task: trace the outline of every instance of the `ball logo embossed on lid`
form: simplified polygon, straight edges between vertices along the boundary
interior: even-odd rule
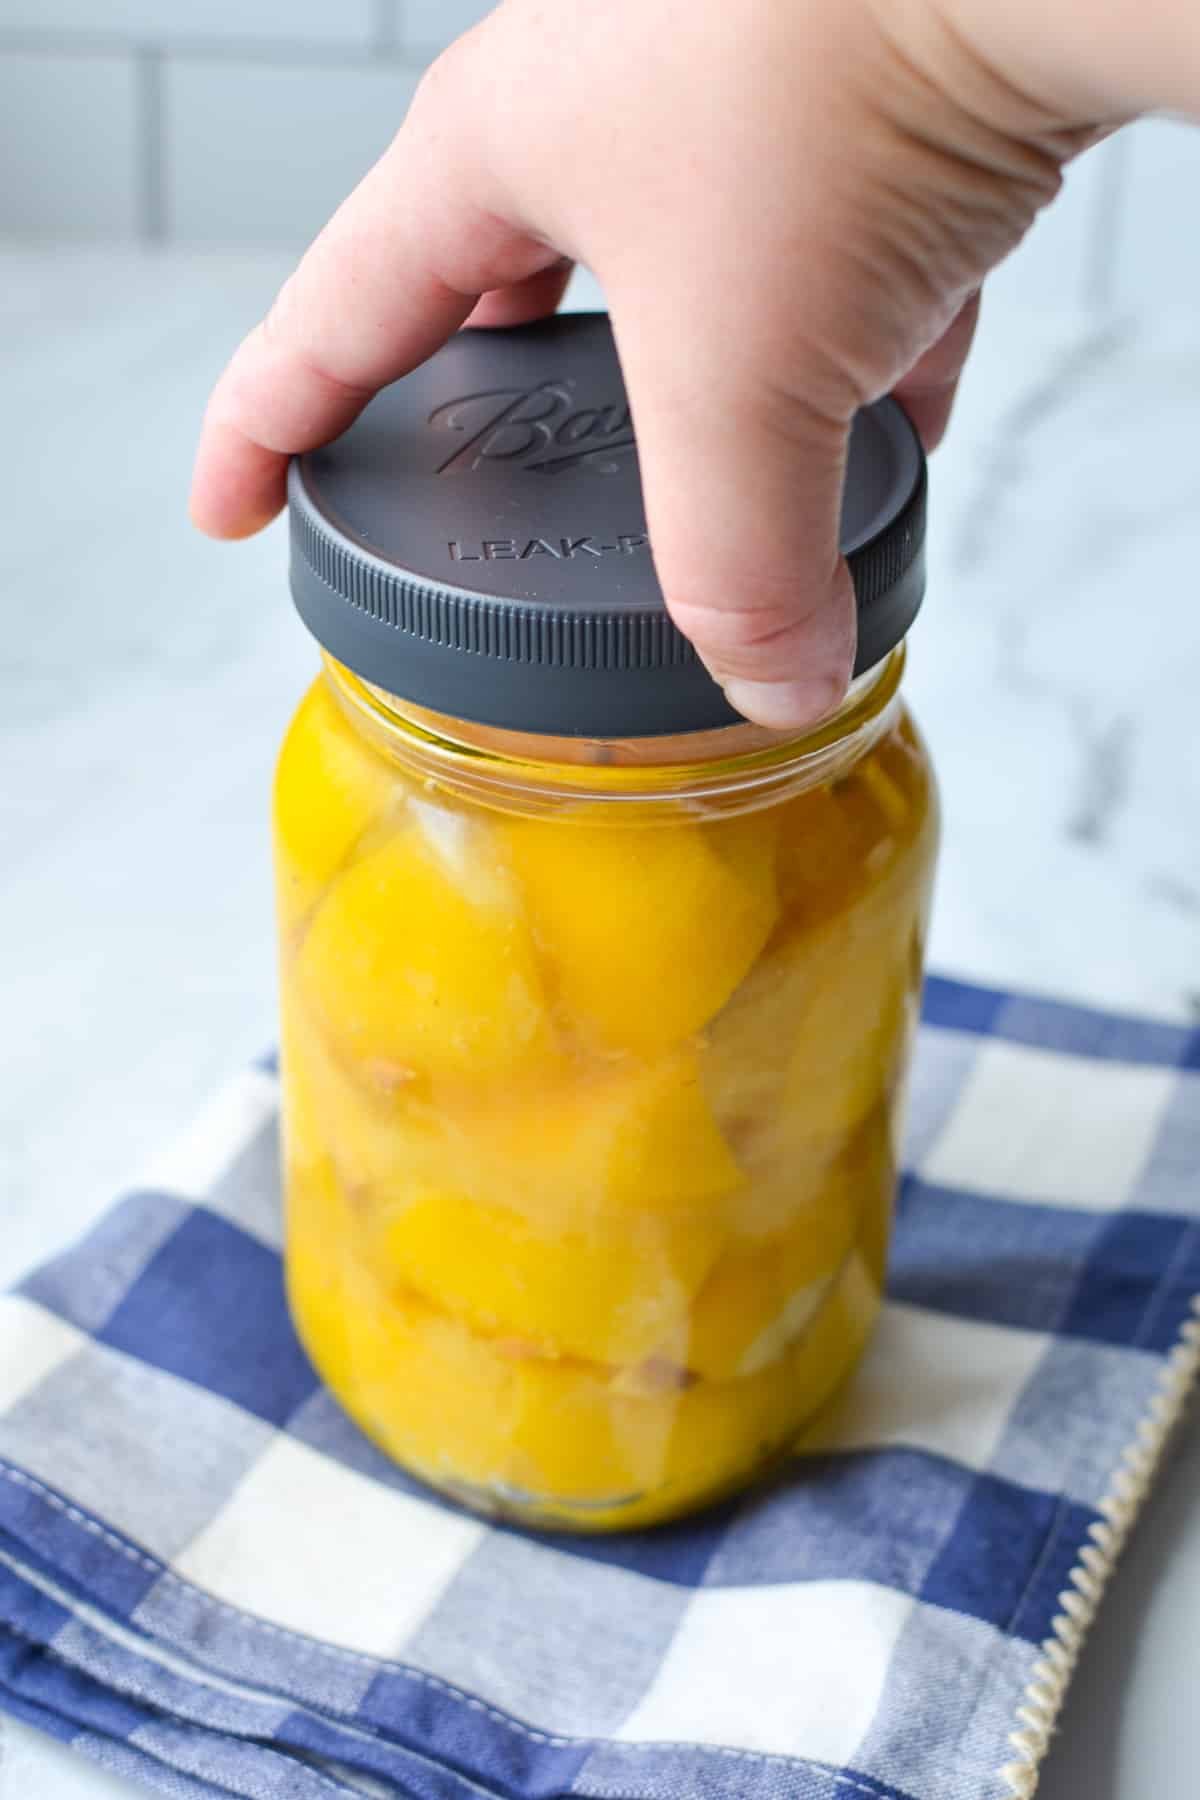
[[[738,717],[668,616],[651,553],[632,420],[609,322],[603,314],[562,316],[509,331],[462,331],[417,370],[380,393],[341,438],[296,460],[290,475],[291,589],[304,622],[329,653],[373,684],[433,711],[524,732],[601,737],[672,735],[738,723]],[[917,436],[898,406],[886,400],[858,415],[852,435],[841,534],[859,602],[859,671],[874,665],[906,635],[924,592],[925,466]]]
[[[625,400],[605,405],[577,405],[570,380],[551,380],[526,389],[506,389],[466,395],[436,407],[429,417],[431,427],[463,438],[437,466],[440,475],[468,472],[490,462],[499,462],[544,476],[560,475],[570,469],[585,468],[606,476],[617,472],[621,459],[636,453],[630,408]]]

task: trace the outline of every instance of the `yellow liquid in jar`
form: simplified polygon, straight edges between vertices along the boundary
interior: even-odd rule
[[[284,745],[276,786],[276,836],[283,981],[283,1093],[290,1304],[315,1366],[360,1426],[401,1463],[469,1504],[548,1524],[598,1531],[654,1523],[728,1491],[781,1454],[857,1363],[879,1306],[892,1201],[901,1089],[916,1012],[937,808],[924,749],[903,712],[844,775],[757,812],[713,817],[681,804],[642,823],[572,804],[532,819],[454,798],[411,776],[355,731],[323,678],[308,693]]]

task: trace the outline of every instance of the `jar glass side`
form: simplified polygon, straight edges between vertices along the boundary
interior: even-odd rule
[[[854,696],[841,721],[799,744],[756,744],[720,759],[559,763],[447,738],[328,670],[303,702],[282,753],[276,787],[289,1289],[298,1326],[318,1369],[364,1429],[417,1474],[476,1506],[585,1530],[651,1523],[733,1488],[780,1453],[853,1368],[872,1326],[883,1280],[904,1077],[918,1000],[938,812],[927,756],[896,695],[898,662]]]

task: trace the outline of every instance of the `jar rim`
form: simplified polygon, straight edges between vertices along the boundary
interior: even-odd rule
[[[433,713],[368,682],[323,651],[324,671],[344,712],[384,752],[442,786],[501,801],[573,798],[606,802],[725,799],[733,809],[747,810],[837,776],[864,754],[885,729],[898,703],[906,656],[903,643],[853,683],[840,706],[802,733],[783,733],[743,723],[658,739],[614,739],[522,734]]]

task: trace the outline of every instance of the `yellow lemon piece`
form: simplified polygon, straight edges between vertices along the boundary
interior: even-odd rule
[[[806,1183],[838,1155],[884,1094],[905,1038],[903,999],[909,979],[907,955],[897,946],[875,960],[864,954],[856,965],[842,934],[827,929],[790,941],[772,952],[708,1032],[700,1060],[705,1088],[717,1121],[753,1181],[765,1166],[779,1161],[782,1147]]]
[[[719,1125],[752,1172],[769,1156],[782,1131],[794,1153],[818,1168],[900,1080],[918,994],[936,811],[920,746],[905,716],[844,781],[807,791],[782,808],[778,873],[785,914],[765,956],[706,1031],[701,1071]]]
[[[924,868],[933,846],[926,841],[937,829],[936,802],[928,761],[910,718],[903,712],[896,723],[846,775],[800,794],[783,808],[780,826],[779,881],[784,914],[792,925],[805,929],[842,916],[863,895],[877,896],[895,874],[903,883],[911,878],[914,860]]]
[[[845,805],[840,789],[828,783],[804,792],[788,803],[781,818],[778,875],[782,908],[787,923],[794,928],[811,929],[839,918],[858,892],[871,884],[871,861],[880,843],[872,820],[864,821],[859,812]]]
[[[702,1290],[695,1310],[686,1358],[688,1367],[706,1380],[726,1381],[753,1374],[776,1360],[813,1319],[828,1291],[834,1272],[825,1272],[801,1284],[789,1286],[765,1250],[727,1257]]]
[[[630,1227],[631,1222],[652,1215],[725,1215],[720,1203],[743,1184],[743,1174],[713,1117],[702,1086],[696,1056],[680,1050],[648,1064],[600,1072],[546,1087],[540,1100],[461,1117],[465,1156],[475,1163],[470,1191],[564,1228]]]
[[[882,1301],[882,1280],[865,1249],[858,1246],[851,1254],[810,1326],[795,1342],[786,1355],[755,1379],[771,1389],[768,1434],[776,1444],[793,1445],[804,1427],[847,1382],[860,1361],[878,1317]]]
[[[698,1060],[703,1085],[717,1123],[738,1154],[751,1147],[764,1124],[778,1113],[787,1070],[809,999],[821,980],[819,946],[800,938],[768,951],[730,1001],[706,1029]]]
[[[701,1217],[678,1222],[650,1212],[631,1216],[619,1230],[580,1232],[538,1228],[517,1213],[444,1192],[427,1191],[381,1216],[371,1249],[380,1269],[483,1332],[506,1335],[551,1354],[574,1356],[604,1364],[621,1364],[681,1350],[687,1341],[689,1306],[721,1246],[723,1227]]]
[[[320,1258],[317,1238],[295,1245],[290,1292],[299,1328],[314,1362],[354,1418],[387,1452],[423,1477],[478,1505],[516,1512],[528,1519],[590,1530],[629,1528],[665,1519],[738,1485],[761,1463],[780,1453],[847,1377],[864,1346],[879,1305],[879,1279],[868,1251],[853,1252],[809,1326],[776,1361],[747,1377],[734,1381],[662,1382],[644,1392],[627,1392],[613,1372],[586,1363],[521,1355],[402,1291],[386,1293],[353,1259]]]
[[[582,1365],[515,1357],[413,1295],[379,1290],[361,1277],[342,1282],[342,1321],[331,1318],[326,1297],[330,1285],[311,1261],[300,1258],[292,1282],[292,1302],[302,1336],[316,1367],[356,1422],[392,1456],[428,1480],[488,1506],[526,1500],[540,1510],[583,1502],[622,1500],[653,1483],[661,1471],[661,1453],[649,1456],[642,1438],[619,1445],[607,1375]],[[669,1429],[669,1415],[660,1410],[653,1423],[660,1436]]]
[[[694,1292],[727,1233],[729,1208],[745,1180],[706,1104],[694,1058],[683,1051],[650,1066],[587,1072],[509,1088],[472,1106],[469,1096],[432,1104],[410,1083],[390,1084],[385,1068],[359,1064],[353,1075],[326,1046],[285,983],[282,1077],[285,1137],[299,1160],[331,1157],[346,1190],[369,1201],[375,1217],[401,1218],[407,1205],[432,1193],[485,1210],[479,1216],[502,1232],[521,1228],[530,1257],[539,1242],[552,1254],[557,1240],[569,1235],[582,1277],[610,1253],[626,1272],[611,1277],[614,1289],[629,1294],[661,1285],[664,1310],[673,1311],[675,1294]],[[419,1217],[435,1221],[438,1209],[429,1207]],[[448,1223],[446,1236],[455,1245],[459,1234]]]
[[[513,1368],[483,1340],[475,1338],[458,1322],[412,1298],[389,1297],[384,1305],[364,1312],[358,1382],[349,1409],[386,1450],[429,1480],[486,1491],[507,1481],[518,1408]]]
[[[910,719],[904,715],[846,782],[835,789],[839,810],[861,846],[873,844],[863,863],[869,878],[859,890],[848,894],[839,918],[823,932],[796,935],[787,947],[812,968],[814,943],[820,946],[820,977],[812,983],[802,1009],[782,1097],[782,1109],[789,1121],[818,1114],[849,1129],[882,1099],[895,1101],[906,1068],[919,1005],[932,870],[938,832],[937,800],[925,755]]]
[[[893,796],[902,794],[905,814],[904,829],[896,834],[909,843],[918,842],[932,864],[940,828],[940,803],[933,766],[921,735],[908,709],[902,709],[896,724],[881,740],[874,753],[873,762],[882,779],[888,783]],[[896,816],[893,799],[893,821]]]
[[[702,824],[683,822],[641,828],[616,824],[592,825],[565,819],[549,829],[544,821],[511,821],[503,831],[561,1012],[581,1038],[601,1048],[650,1056],[691,1036],[724,1005],[760,955],[777,918],[774,820],[757,815]]]
[[[706,1379],[727,1380],[754,1373],[776,1360],[814,1317],[854,1239],[855,1217],[832,1207],[815,1207],[786,1234],[724,1257],[697,1298],[687,1356],[687,1367]]]
[[[290,1002],[286,970],[283,979],[282,1027],[280,1048],[281,1136],[285,1166],[290,1171],[306,1173],[326,1157],[327,1149],[318,1107],[320,1088],[312,1073],[305,1034],[297,1030],[292,1018],[294,1009]]]
[[[879,1311],[882,1286],[866,1255],[856,1249],[847,1259],[807,1326],[780,1357],[749,1376],[734,1381],[701,1381],[678,1397],[662,1488],[650,1498],[646,1522],[676,1513],[737,1486],[758,1468],[773,1461],[795,1443],[806,1425],[846,1383],[862,1356]]]
[[[656,1495],[668,1477],[669,1450],[679,1396],[675,1392],[646,1399],[626,1397],[614,1388],[610,1374],[580,1365],[529,1361],[515,1365],[519,1401],[508,1476],[512,1485],[551,1512],[577,1513],[584,1526],[599,1526],[614,1512],[619,1515]]]
[[[892,1195],[878,1196],[867,1209],[859,1242],[834,1291],[830,1317],[820,1316],[818,1347],[822,1355],[831,1355],[835,1335],[854,1350],[847,1360],[846,1376],[857,1367],[881,1309],[885,1287],[892,1218]],[[832,1439],[836,1441],[842,1410],[844,1381],[831,1382],[819,1403],[808,1409],[799,1441],[806,1450],[821,1450]]]
[[[345,1298],[345,1265],[347,1253],[352,1249],[356,1227],[338,1186],[333,1165],[326,1157],[299,1166],[289,1155],[285,1163],[285,1201],[287,1249],[285,1272],[289,1303],[298,1332],[311,1359],[330,1385],[340,1392],[355,1378],[356,1357],[350,1329],[351,1313]]]
[[[880,1285],[865,1256],[853,1252],[809,1326],[780,1358],[753,1374],[735,1381],[699,1381],[685,1388],[644,1395],[623,1395],[588,1371],[567,1365],[527,1365],[520,1439],[511,1464],[521,1486],[547,1510],[584,1529],[616,1529],[656,1523],[725,1493],[786,1449],[851,1374],[864,1349],[880,1306]]]
[[[896,1092],[906,1062],[919,992],[919,970],[912,961],[913,933],[919,929],[920,897],[914,894],[881,917],[858,916],[802,932],[774,948],[707,1034],[700,1067],[715,1116],[748,1173],[753,1204],[761,1171],[787,1161],[807,1187],[845,1147],[870,1115]]]
[[[736,1237],[756,1244],[811,1224],[818,1212],[858,1219],[873,1196],[893,1189],[897,1172],[893,1138],[895,1097],[884,1097],[852,1133],[822,1138],[814,1134],[805,1118],[780,1118],[771,1132],[765,1132],[756,1146],[761,1159],[750,1165],[745,1188],[739,1194],[731,1217]]]
[[[508,1458],[512,1375],[504,1361],[452,1320],[411,1295],[388,1291],[369,1266],[363,1217],[342,1195],[329,1160],[304,1175],[289,1167],[287,1185],[288,1256],[287,1279],[289,1302],[299,1335],[316,1369],[350,1415],[389,1453],[440,1481],[492,1482],[502,1476]]]
[[[879,1309],[881,1287],[864,1254],[851,1254],[806,1330],[773,1362],[741,1380],[700,1382],[647,1394],[627,1394],[584,1366],[535,1363],[521,1365],[522,1400],[509,1477],[543,1511],[583,1530],[623,1529],[660,1522],[732,1490],[791,1445],[808,1422],[846,1381],[862,1354]]]
[[[275,835],[278,904],[285,937],[309,912],[364,833],[401,803],[404,789],[399,771],[354,732],[324,677],[319,677],[311,686],[288,730],[277,766],[275,785]]]
[[[282,1066],[285,1133],[303,1141],[308,1156],[331,1155],[347,1188],[366,1191],[376,1205],[394,1210],[424,1190],[458,1193],[474,1202],[511,1210],[545,1231],[609,1231],[609,1240],[643,1229],[660,1254],[688,1266],[693,1253],[671,1247],[691,1233],[701,1246],[716,1220],[727,1219],[726,1197],[739,1191],[745,1179],[707,1105],[694,1055],[680,1051],[651,1065],[572,1072],[505,1086],[502,1092],[477,1099],[458,1093],[431,1104],[416,1083],[393,1080],[387,1063],[346,1065],[327,1048],[285,981]],[[665,1221],[675,1218],[679,1227],[669,1240]]]
[[[425,1077],[484,1080],[551,1060],[554,1047],[533,948],[511,880],[488,853],[487,835],[465,819],[431,812],[423,821],[402,827],[395,836],[354,863],[337,881],[316,910],[298,958],[304,997],[344,1059],[388,1071],[396,1082]]]
[[[696,1299],[687,1362],[690,1370],[717,1381],[753,1373],[776,1359],[809,1326],[871,1217],[890,1207],[895,1178],[887,1110],[881,1107],[837,1158],[813,1169],[785,1159],[774,1169],[751,1181],[737,1208],[738,1239],[727,1248]]]
[[[818,1126],[847,1138],[894,1092],[907,1057],[919,988],[914,979],[911,950],[918,898],[912,895],[908,904],[894,907],[886,917],[850,916],[839,946],[833,946],[823,974],[809,989],[794,1032],[779,1101],[779,1134],[790,1143],[811,1142]]]
[[[380,1295],[367,1284],[350,1290],[353,1303],[345,1334],[350,1346],[349,1373],[339,1381],[316,1347],[309,1346],[315,1364],[354,1420],[388,1453],[426,1479],[441,1485],[466,1485],[485,1490],[505,1478],[511,1455],[511,1436],[514,1419],[514,1384],[511,1366],[453,1320],[411,1297]]]
[[[445,1115],[407,1081],[390,1078],[387,1065],[361,1065],[352,1073],[326,1046],[311,1017],[305,1016],[294,984],[285,975],[281,1059],[282,1109],[285,1141],[306,1157],[329,1156],[347,1192],[395,1203],[431,1183],[452,1182],[458,1169],[453,1134]]]
[[[831,993],[818,993],[806,1015],[785,1075],[781,1099],[783,1135],[809,1139],[816,1124],[848,1137],[881,1102],[889,1090],[897,1057],[905,1042],[906,1013],[903,1005],[908,973],[902,964],[887,984],[873,988],[870,1001],[856,1012],[849,993],[850,1011],[843,1011]]]

